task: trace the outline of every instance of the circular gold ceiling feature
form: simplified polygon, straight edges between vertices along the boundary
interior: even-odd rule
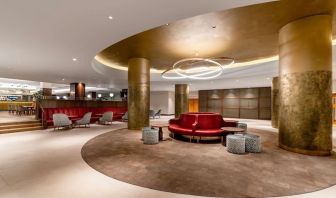
[[[128,65],[128,60],[133,57],[142,57],[150,60],[151,68],[156,69],[154,73],[161,73],[169,68],[177,61],[189,57],[221,57],[223,56],[234,57],[236,63],[229,67],[243,66],[245,62],[251,63],[255,62],[259,62],[265,58],[273,57],[272,59],[278,55],[278,33],[280,28],[290,22],[304,17],[319,14],[330,14],[335,16],[336,4],[335,0],[312,1],[302,0],[283,0],[232,9],[210,13],[185,19],[174,22],[151,29],[125,39],[108,47],[96,55],[96,60],[105,65],[118,69],[127,70]],[[336,28],[336,16],[332,20]],[[335,27],[332,35],[335,35]]]

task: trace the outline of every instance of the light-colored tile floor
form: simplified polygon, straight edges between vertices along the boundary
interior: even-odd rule
[[[22,116],[10,114],[9,115],[8,111],[0,111],[0,123],[5,123],[16,122],[31,121],[35,120],[35,116],[33,115],[22,115]]]
[[[64,131],[59,131],[55,132],[51,129],[45,130],[0,135],[0,197],[58,197],[98,197],[102,198],[107,197],[141,197],[145,198],[156,197],[166,197],[170,198],[177,197],[196,197],[192,196],[163,192],[144,188],[125,183],[106,176],[96,171],[87,165],[83,160],[81,156],[81,148],[88,140],[98,135],[112,130],[126,127],[126,123],[115,123],[111,126],[92,125],[91,128],[80,128]],[[336,193],[336,186],[316,192],[289,197],[296,198],[334,198]],[[251,127],[260,127],[266,130],[270,128],[270,121],[243,120]],[[152,123],[159,122],[166,122],[169,117],[162,117],[161,119],[151,120]]]

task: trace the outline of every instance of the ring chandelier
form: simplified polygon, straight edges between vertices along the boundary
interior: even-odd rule
[[[166,79],[176,80],[179,79],[205,80],[215,78],[219,76],[223,73],[224,67],[224,66],[228,66],[234,63],[234,59],[232,58],[228,58],[224,57],[222,58],[188,58],[180,60],[174,63],[173,66],[162,73],[161,76]],[[224,61],[229,62],[224,65],[219,62]],[[183,67],[187,67],[184,70]]]

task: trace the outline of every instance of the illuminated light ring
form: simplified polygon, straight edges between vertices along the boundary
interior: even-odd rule
[[[161,75],[164,79],[176,80],[181,79],[187,79],[204,80],[218,77],[219,76],[223,73],[223,65],[218,62],[210,59],[204,58],[187,58],[178,61],[174,63],[172,67],[164,71]],[[192,75],[188,75],[181,73],[178,69],[180,68],[176,66],[180,65],[178,64],[188,61],[193,61],[203,61],[211,63],[217,66],[217,69],[216,69],[201,73]],[[234,59],[230,58],[220,58],[220,60],[225,60],[225,59],[230,60],[232,61],[228,64],[225,64],[225,66],[228,66],[233,64],[234,63]],[[168,76],[167,73],[171,71],[173,70],[177,76]],[[211,76],[206,76],[212,74],[215,73],[217,73]]]
[[[186,58],[188,59],[183,59],[179,61],[176,62],[172,67],[175,73],[186,78],[195,79],[207,79],[214,78],[218,76],[223,72],[223,68],[221,64],[215,61],[210,59],[198,58]],[[208,72],[200,73],[201,74],[188,75],[181,73],[176,66],[180,64],[181,63],[188,61],[192,61],[191,60],[197,61],[208,62],[213,63],[213,64],[218,66],[219,69],[209,70]],[[217,73],[213,76],[201,77],[215,73]]]
[[[185,77],[181,76],[177,75],[179,76],[169,76],[165,75],[170,71],[171,71],[171,68],[170,68],[166,70],[162,73],[161,72],[161,77],[165,79],[172,80],[185,79]]]

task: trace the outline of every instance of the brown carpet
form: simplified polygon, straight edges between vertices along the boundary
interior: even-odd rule
[[[141,140],[141,132],[122,129],[100,135],[87,142],[82,149],[82,156],[89,165],[101,173],[127,183],[158,190],[185,194],[221,197],[259,197],[282,196],[306,193],[326,188],[336,183],[336,157],[316,157],[297,154],[285,151],[277,147],[277,134],[254,129],[249,131],[262,137],[263,153],[257,154],[234,155],[227,152],[224,146],[219,143],[191,143],[178,140],[168,140],[156,145],[144,145]],[[168,132],[164,130],[164,136],[168,137]]]

